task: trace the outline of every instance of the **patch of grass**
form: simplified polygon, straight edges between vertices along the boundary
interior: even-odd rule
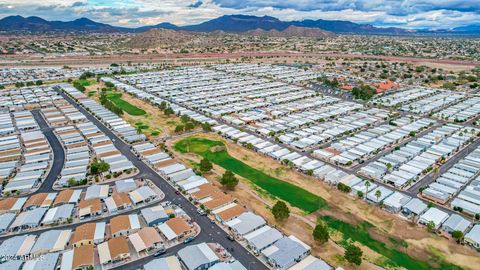
[[[89,96],[87,97],[91,97],[95,95],[96,93],[96,91],[89,91],[87,95]]]
[[[154,136],[158,136],[160,133],[160,131],[156,130],[150,133],[152,134],[149,135]]]
[[[280,176],[285,173],[285,169],[281,167],[277,167],[279,168],[275,168],[274,171],[274,172],[277,177]]]
[[[272,195],[287,202],[291,205],[304,211],[310,213],[327,206],[326,200],[312,193],[297,186],[273,177],[253,168],[229,155],[226,150],[212,152],[210,149],[215,146],[224,146],[223,142],[199,138],[189,137],[178,142],[174,145],[176,150],[183,153],[192,152],[208,159],[212,162],[250,181]]]
[[[371,224],[364,221],[355,226],[343,221],[334,218],[330,216],[324,216],[319,218],[331,228],[342,233],[343,238],[339,243],[340,245],[344,245],[351,241],[355,241],[386,257],[387,260],[382,261],[386,266],[393,267],[403,267],[406,269],[426,270],[433,269],[461,269],[460,267],[446,262],[434,254],[426,261],[417,260],[404,253],[392,248],[390,248],[384,243],[373,239],[368,232],[368,230],[375,227]],[[395,240],[398,243],[403,246],[407,243],[401,243],[401,241]],[[391,237],[390,240],[392,242]]]
[[[401,247],[407,248],[408,247],[408,243],[405,240],[392,237],[390,237],[388,238],[391,243],[396,246]]]
[[[79,83],[85,87],[89,86],[94,85],[97,83],[96,80],[90,80],[84,79],[82,80],[77,80]]]
[[[109,100],[125,112],[129,114],[135,116],[139,116],[144,115],[147,113],[145,111],[137,107],[122,99],[122,94],[120,93],[111,93],[107,94],[107,96],[108,101]]]

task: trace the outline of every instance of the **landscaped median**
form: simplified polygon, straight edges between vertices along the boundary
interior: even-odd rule
[[[319,209],[327,206],[326,200],[308,191],[297,186],[273,177],[253,168],[229,155],[223,142],[200,138],[190,137],[180,141],[175,144],[175,149],[182,153],[186,153],[191,152],[206,158],[215,164],[233,172],[238,175],[246,179],[277,198],[288,202],[291,206],[296,207],[308,213],[314,212]],[[216,151],[212,150],[217,147]]]

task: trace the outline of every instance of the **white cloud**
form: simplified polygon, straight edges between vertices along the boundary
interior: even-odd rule
[[[198,0],[104,0],[43,0],[39,1],[23,0],[0,0],[0,16],[14,15],[37,16],[52,20],[70,20],[83,16],[103,22],[121,26],[137,26],[157,24],[163,22],[169,22],[180,25],[194,24],[228,14],[265,15],[273,16],[285,20],[321,19],[334,20],[347,20],[359,23],[369,23],[382,26],[397,26],[411,28],[446,28],[469,24],[480,21],[480,0],[321,0],[204,0],[200,6],[195,5]]]

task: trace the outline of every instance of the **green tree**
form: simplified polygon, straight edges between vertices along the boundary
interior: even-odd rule
[[[317,224],[313,231],[313,236],[314,240],[318,242],[320,244],[326,243],[328,241],[329,237],[329,233],[327,227],[323,224]]]
[[[371,182],[368,180],[365,181],[366,193],[368,193],[369,189],[370,185],[371,187]]]
[[[203,172],[209,172],[213,167],[212,163],[206,158],[203,158],[200,162],[200,171]]]
[[[193,129],[194,128],[194,124],[191,122],[187,122],[184,126],[185,131],[189,131]]]
[[[358,247],[353,244],[349,244],[345,249],[345,252],[344,257],[347,261],[356,265],[360,265],[362,262],[363,251]]]
[[[106,83],[105,81],[105,86],[111,88],[113,88],[115,85],[111,82],[107,81]]]
[[[82,74],[81,75],[79,78],[81,80],[85,80],[89,78],[91,78],[95,76],[95,74],[89,71],[85,72]]]
[[[452,90],[452,91],[456,89],[456,85],[454,83],[450,82],[445,82],[442,86],[442,88],[449,89],[447,90]]]
[[[351,187],[340,182],[337,184],[337,188],[341,191],[347,193],[351,192]]]
[[[190,121],[190,117],[189,116],[184,114],[184,115],[181,116],[181,121],[184,123],[186,123]]]
[[[231,171],[227,170],[222,176],[220,180],[220,182],[221,184],[229,189],[234,189],[236,185],[237,185],[239,181]]]
[[[37,86],[42,85],[43,85],[43,81],[41,80],[37,80],[36,83]]]
[[[162,101],[159,106],[159,107],[161,110],[165,110],[167,107],[167,103],[164,101]]]
[[[382,191],[378,190],[375,192],[375,196],[377,200],[377,204],[378,203],[379,199],[381,196],[381,192]]]
[[[392,167],[392,164],[391,163],[387,163],[386,166],[388,171],[391,171]]]
[[[73,84],[74,87],[81,92],[85,92],[86,90],[86,88],[78,81],[74,81]]]
[[[177,125],[175,128],[175,133],[180,133],[184,131],[184,126],[182,125]]]
[[[429,221],[426,226],[427,226],[427,230],[430,232],[434,232],[435,230],[435,223],[433,221]]]
[[[273,207],[271,211],[276,220],[284,220],[288,218],[290,213],[290,211],[287,205],[282,201],[277,201],[275,205]]]
[[[457,230],[452,232],[452,237],[454,238],[458,241],[463,238],[464,235],[462,231]]]
[[[104,172],[108,171],[110,169],[110,165],[104,161],[99,161],[99,160],[95,158],[90,166],[90,173],[93,175],[97,175]]]
[[[79,183],[74,179],[76,178],[71,177],[73,178],[71,178],[67,180],[67,185],[70,187],[75,186]]]
[[[359,190],[358,192],[357,190],[357,196],[362,199],[364,197],[364,193],[363,192]]]
[[[376,90],[371,87],[367,85],[362,85],[359,87],[354,87],[351,92],[353,97],[357,98],[355,99],[368,100],[370,99],[376,94]]]
[[[175,113],[171,107],[167,107],[164,111],[164,114],[167,116],[169,116]]]
[[[212,131],[211,126],[209,123],[203,123],[202,126],[203,131],[209,132]]]

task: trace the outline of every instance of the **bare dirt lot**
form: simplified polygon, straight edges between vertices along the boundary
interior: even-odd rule
[[[184,63],[188,64],[205,63],[211,61],[219,61],[228,59],[253,58],[260,58],[269,59],[280,58],[285,60],[290,59],[302,60],[302,58],[311,61],[320,58],[332,58],[355,59],[361,58],[375,60],[414,63],[426,65],[434,64],[437,65],[460,66],[466,66],[470,69],[480,65],[480,61],[419,58],[367,55],[329,53],[305,53],[283,52],[236,52],[232,53],[213,53],[191,54],[155,54],[137,55],[133,54],[117,55],[87,56],[71,56],[50,58],[46,58],[20,55],[16,56],[5,56],[0,58],[0,65],[6,67],[10,67],[22,65],[27,66],[59,66],[68,65],[72,66],[79,65],[103,65],[106,63],[142,63],[147,62]]]

